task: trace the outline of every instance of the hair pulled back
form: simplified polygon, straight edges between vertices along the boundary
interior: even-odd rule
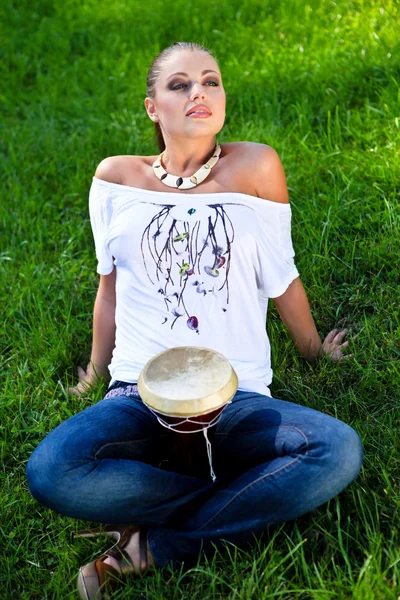
[[[146,81],[146,93],[148,97],[155,98],[155,86],[161,71],[162,65],[174,52],[183,50],[202,51],[208,54],[216,60],[211,51],[199,44],[192,42],[175,42],[174,44],[162,50],[158,56],[153,61],[149,69]],[[157,144],[161,153],[165,148],[165,144],[160,125],[159,123],[155,123],[155,131]]]

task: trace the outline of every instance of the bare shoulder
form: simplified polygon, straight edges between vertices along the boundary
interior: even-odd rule
[[[247,189],[249,194],[253,195],[279,203],[288,203],[288,193],[285,174],[281,161],[277,152],[270,146],[263,144],[251,142],[235,142],[228,144],[224,144],[224,149],[233,166],[237,166],[241,174],[241,178]]]
[[[132,173],[139,176],[143,169],[143,164],[144,157],[128,155],[122,155],[120,156],[114,156],[108,157],[101,161],[97,167],[95,174],[97,178],[111,183],[124,184],[127,173],[131,174]]]

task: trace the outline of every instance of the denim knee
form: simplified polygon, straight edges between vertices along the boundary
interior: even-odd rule
[[[334,420],[332,431],[330,436],[329,447],[330,477],[330,484],[336,488],[336,493],[338,493],[355,480],[361,468],[363,459],[363,448],[361,440],[355,430],[348,425],[338,420]]]
[[[42,470],[42,466],[38,460],[38,448],[36,448],[28,460],[26,468],[26,476],[29,489],[31,494],[36,500],[41,501],[41,496],[40,492],[41,484],[40,477]]]
[[[364,453],[363,452],[363,448],[361,440],[358,434],[354,429],[347,425],[345,425],[346,432],[345,441],[343,442],[346,459],[346,471],[349,478],[348,484],[357,477],[360,471],[362,465]]]
[[[60,472],[54,452],[48,452],[46,445],[46,438],[37,447],[29,458],[26,469],[26,474],[28,485],[30,492],[35,499],[42,504],[48,507],[54,508],[54,492],[60,480]]]

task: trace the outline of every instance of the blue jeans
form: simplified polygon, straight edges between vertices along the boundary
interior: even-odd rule
[[[27,468],[28,483],[32,494],[42,504],[70,517],[105,523],[126,523],[147,526],[150,549],[158,566],[192,560],[202,551],[211,553],[213,545],[225,540],[238,544],[248,541],[255,534],[304,514],[335,496],[357,476],[361,466],[363,454],[361,442],[354,430],[339,420],[306,407],[254,393],[239,391],[223,412],[220,421],[210,430],[213,464],[217,479],[213,484],[209,475],[205,443],[201,433],[196,445],[197,458],[190,474],[184,464],[174,463],[171,442],[192,436],[167,431],[137,396],[116,396],[99,402],[61,424],[42,441],[31,456]]]

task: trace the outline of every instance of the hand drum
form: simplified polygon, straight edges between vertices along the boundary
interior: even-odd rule
[[[223,355],[211,349],[192,346],[184,346],[169,349],[157,355],[148,361],[140,374],[138,381],[138,389],[143,402],[158,416],[165,426],[181,433],[188,433],[207,428],[213,425],[225,406],[235,394],[238,386],[238,377],[229,362]]]
[[[207,429],[216,424],[225,406],[231,401],[237,390],[238,378],[230,363],[222,354],[207,348],[192,346],[184,346],[169,349],[155,356],[147,362],[138,379],[138,390],[142,400],[156,416],[161,425],[173,431],[188,434],[202,431],[206,440],[207,450],[211,472],[214,480],[211,459],[211,445],[207,436]],[[187,455],[190,451],[190,444],[177,442],[181,450]]]

